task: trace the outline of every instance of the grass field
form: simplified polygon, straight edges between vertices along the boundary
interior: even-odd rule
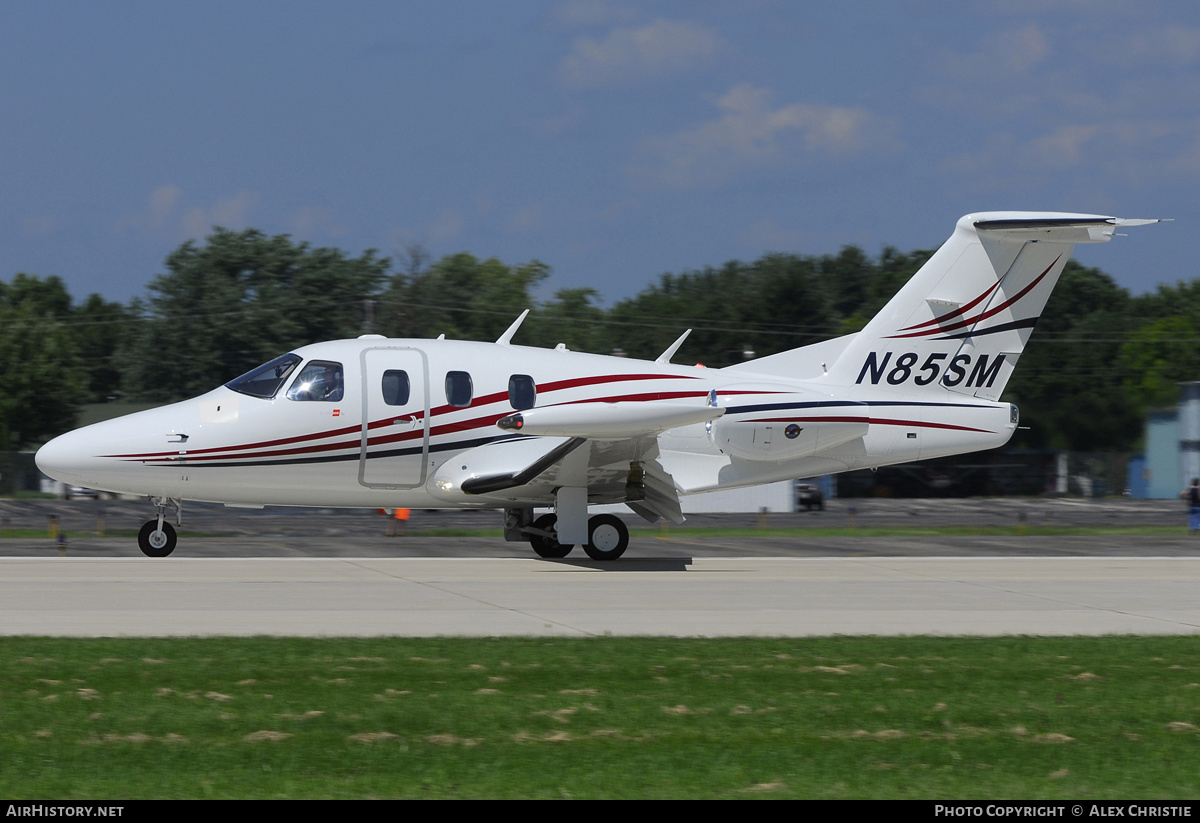
[[[0,796],[11,798],[342,798],[346,797],[679,798],[1195,798],[1200,792],[1200,657],[1194,637],[1111,638],[539,639],[0,639]]]

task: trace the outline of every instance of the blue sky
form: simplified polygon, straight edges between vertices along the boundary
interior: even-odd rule
[[[0,2],[0,279],[20,272],[63,277],[77,301],[93,291],[122,302],[142,293],[173,248],[218,226],[258,229],[357,254],[370,247],[390,256],[417,242],[436,257],[461,250],[518,264],[536,258],[554,268],[541,298],[563,287],[592,286],[609,302],[634,294],[660,275],[780,251],[820,255],[855,243],[874,256],[887,244],[905,251],[939,245],[962,213],[998,209],[1048,209],[1176,219],[1076,253],[1135,292],[1199,275],[1195,240],[1200,208],[1200,5],[1184,2],[1010,2],[809,3],[762,0],[735,2],[295,2]]]

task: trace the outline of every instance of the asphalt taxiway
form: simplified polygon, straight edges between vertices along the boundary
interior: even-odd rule
[[[524,636],[654,635],[680,636],[1194,634],[1200,631],[1200,536],[929,536],[877,537],[747,534],[725,538],[687,527],[641,534],[621,561],[599,564],[579,555],[556,561],[534,558],[527,545],[490,537],[435,537],[433,530],[494,528],[495,513],[414,513],[407,536],[386,537],[387,518],[354,511],[228,513],[217,507],[193,509],[175,555],[162,559],[144,558],[129,537],[98,537],[95,520],[102,513],[111,529],[145,520],[145,504],[48,501],[0,506],[0,528],[25,528],[52,515],[68,532],[62,543],[41,536],[0,539],[0,635],[124,636],[256,635],[335,636],[403,635]],[[840,509],[814,514],[771,515],[766,526],[840,525],[855,517],[861,527],[900,520],[905,525],[1044,521],[1149,525],[1180,518],[1179,506],[1069,501],[870,501],[858,512],[842,500]],[[749,528],[764,524],[753,515],[692,518],[691,523]]]
[[[606,563],[508,558],[56,558],[0,558],[0,634],[78,636],[292,635],[300,636],[565,635],[775,636],[932,634],[943,635],[1200,634],[1200,558],[1088,557],[886,558],[666,557]]]

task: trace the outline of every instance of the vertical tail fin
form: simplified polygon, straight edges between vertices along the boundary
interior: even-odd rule
[[[936,387],[992,400],[999,398],[1076,243],[1108,242],[1118,226],[1138,225],[1155,220],[1127,220],[1095,215],[1040,212],[990,212],[963,216],[951,237],[844,349],[829,369],[827,381],[836,385],[866,385],[910,391]]]

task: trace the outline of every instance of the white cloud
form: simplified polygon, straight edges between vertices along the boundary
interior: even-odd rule
[[[1096,52],[1097,59],[1128,68],[1145,65],[1165,65],[1178,68],[1186,67],[1200,60],[1200,29],[1177,26],[1158,28],[1132,33],[1116,46]]]
[[[287,223],[290,233],[302,239],[310,239],[320,232],[331,237],[339,237],[347,235],[350,230],[344,225],[334,225],[333,216],[329,209],[316,206],[305,206],[294,210],[287,215]]]
[[[175,184],[166,184],[157,188],[147,196],[145,210],[120,216],[115,225],[118,234],[132,232],[165,236],[171,239],[182,237],[201,238],[207,236],[215,225],[237,230],[248,226],[250,212],[259,199],[258,193],[243,189],[230,196],[218,200],[210,206],[187,206],[185,192]]]
[[[775,218],[767,218],[742,228],[737,235],[737,239],[742,245],[758,251],[796,251],[803,248],[811,239],[806,231],[796,226],[781,226]]]
[[[21,229],[23,236],[32,238],[46,236],[52,233],[56,227],[57,222],[54,218],[47,216],[31,216],[23,219],[21,225]]]
[[[917,99],[939,109],[975,112],[993,120],[1024,118],[1053,100],[1055,105],[1062,105],[1064,95],[1095,94],[1096,83],[1078,85],[1065,79],[1053,64],[1054,54],[1046,35],[1033,24],[1019,29],[1009,29],[975,40],[964,38],[963,47],[957,50],[946,49],[931,57],[928,67],[929,84],[916,88]]]
[[[696,128],[641,141],[637,160],[628,167],[628,177],[633,185],[686,189],[718,185],[745,171],[797,163],[814,155],[847,156],[888,145],[890,122],[857,108],[798,103],[771,109],[769,91],[748,85],[736,87],[715,102],[721,116]]]
[[[1046,35],[1036,26],[1031,24],[1023,28],[1001,31],[983,40],[970,51],[945,51],[935,59],[935,70],[957,83],[971,82],[984,79],[999,81],[1011,81],[1013,75],[1024,75],[1044,62],[1052,54]]]
[[[208,208],[199,207],[191,209],[183,218],[183,224],[190,237],[203,237],[208,235],[214,226],[218,226],[229,229],[241,229],[247,226],[249,213],[259,198],[257,193],[243,189],[231,196],[221,199]]]
[[[536,204],[531,204],[517,210],[510,218],[508,222],[508,230],[516,232],[534,231],[541,228],[543,223],[543,212],[541,206]]]
[[[1094,125],[1068,125],[1060,128],[1053,133],[1034,140],[1030,147],[1037,162],[1053,167],[1077,166],[1084,158],[1086,145],[1097,137],[1100,129]]]
[[[163,226],[168,220],[181,198],[183,193],[181,189],[173,184],[167,184],[156,189],[149,197],[146,216],[151,226],[155,228]]]
[[[555,9],[555,15],[560,22],[572,27],[609,24],[631,20],[637,15],[633,8],[606,0],[568,0]]]
[[[455,210],[445,209],[434,220],[425,226],[424,233],[430,243],[440,243],[455,239],[461,234],[464,226],[464,220],[461,214]]]
[[[575,41],[572,51],[560,66],[560,78],[565,85],[575,88],[585,88],[627,84],[689,70],[706,62],[718,53],[723,46],[723,41],[715,32],[697,23],[658,19],[642,27],[615,29],[602,39],[580,38]]]
[[[1088,169],[1087,176],[1099,186],[1118,180],[1141,186],[1192,177],[1200,172],[1200,119],[1149,118],[1144,120],[1125,120],[1063,124],[1046,133],[1028,140],[1019,140],[1006,133],[993,134],[978,151],[967,152],[948,158],[939,165],[942,176],[956,186],[976,191],[1008,191],[1027,192],[1037,189],[1056,188],[1079,177],[1078,168]]]
[[[183,197],[182,189],[173,184],[166,184],[154,190],[147,198],[144,211],[122,215],[115,224],[119,234],[129,231],[156,233],[176,228],[172,223]]]

